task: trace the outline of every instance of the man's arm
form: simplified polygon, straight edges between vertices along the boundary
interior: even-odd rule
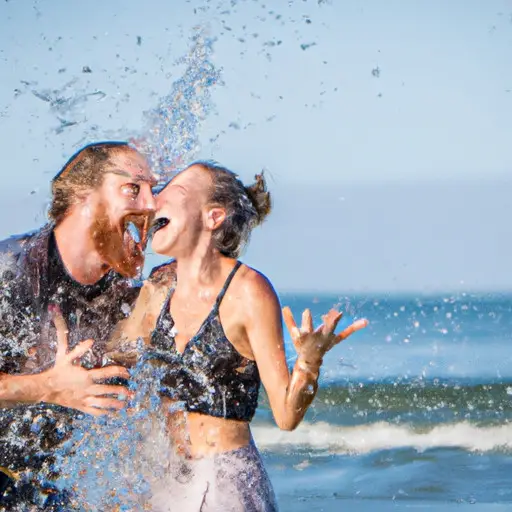
[[[4,373],[0,373],[0,408],[12,407],[20,403],[31,404],[40,402],[42,397],[42,390],[40,384],[40,380],[38,375],[31,375],[15,376]]]
[[[0,407],[7,408],[22,404],[34,404],[42,402],[50,403],[79,410],[97,416],[105,413],[110,409],[121,409],[127,404],[121,397],[130,397],[130,392],[124,386],[102,384],[101,382],[114,377],[129,378],[129,373],[125,368],[118,366],[112,366],[98,369],[88,370],[74,363],[92,347],[93,341],[88,340],[78,345],[72,352],[59,354],[54,366],[48,370],[38,374],[28,375],[18,375],[0,374]]]
[[[65,322],[60,313],[54,312],[54,322],[57,329],[57,351],[55,363],[51,368],[40,373],[27,375],[12,375],[0,372],[0,407],[6,408],[22,404],[33,404],[41,402],[50,403],[79,410],[96,416],[103,414],[111,409],[122,409],[126,404],[124,397],[130,397],[130,392],[123,386],[101,384],[105,380],[117,377],[129,378],[129,371],[119,366],[112,366],[96,369],[88,370],[76,363],[91,349],[94,340],[85,340],[68,353],[68,334]]]

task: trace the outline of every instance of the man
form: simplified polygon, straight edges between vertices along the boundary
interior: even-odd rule
[[[88,145],[76,153],[52,181],[52,200],[49,212],[50,223],[34,233],[0,242],[0,426],[0,510],[25,510],[29,503],[45,510],[68,510],[66,493],[55,493],[44,484],[35,486],[31,470],[51,472],[52,453],[72,431],[73,420],[80,416],[78,411],[96,415],[123,407],[128,390],[119,384],[105,383],[107,379],[128,377],[127,369],[119,366],[105,366],[105,345],[117,323],[128,315],[139,290],[132,280],[139,275],[144,261],[144,250],[148,231],[155,209],[152,188],[155,184],[147,162],[138,152],[126,143],[107,142]],[[61,313],[69,329],[69,352],[58,345],[53,319]]]

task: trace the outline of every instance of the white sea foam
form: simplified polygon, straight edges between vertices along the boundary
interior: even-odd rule
[[[512,424],[492,426],[480,426],[466,422],[445,424],[421,430],[416,427],[379,422],[370,424],[345,427],[322,422],[304,423],[292,432],[281,431],[276,427],[265,425],[258,425],[253,428],[253,434],[260,449],[277,450],[283,449],[288,450],[296,448],[342,454],[363,454],[383,450],[405,448],[411,448],[421,451],[436,448],[457,448],[477,452],[486,452],[495,450],[512,451]]]

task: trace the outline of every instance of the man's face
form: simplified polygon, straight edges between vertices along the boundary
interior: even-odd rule
[[[146,246],[148,231],[154,216],[155,206],[152,189],[156,182],[145,159],[134,150],[129,149],[111,156],[109,164],[105,172],[102,184],[92,193],[96,204],[94,221],[92,227],[92,235],[97,251],[104,259],[106,264],[117,272],[128,277],[134,277],[140,273],[144,262],[144,251]]]

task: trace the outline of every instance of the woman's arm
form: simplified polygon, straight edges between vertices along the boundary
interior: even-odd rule
[[[157,320],[169,291],[175,280],[175,264],[171,263],[158,268],[144,283],[130,315],[125,319],[118,323],[107,345],[107,354],[108,358],[121,364],[133,365],[138,357],[137,344],[139,339],[143,340],[144,344],[148,344],[150,336],[156,325]]]
[[[244,310],[245,330],[265,388],[270,401],[271,408],[277,425],[284,430],[294,430],[302,420],[317,392],[319,372],[324,354],[337,343],[352,333],[366,326],[366,321],[357,322],[337,336],[333,333],[342,314],[332,311],[324,317],[324,325],[313,332],[311,314],[307,309],[303,316],[303,324],[301,332],[289,319],[290,312],[286,317],[298,355],[293,371],[290,376],[285,355],[281,310],[278,298],[269,281],[262,274],[255,273],[248,281],[245,292],[246,306]]]

